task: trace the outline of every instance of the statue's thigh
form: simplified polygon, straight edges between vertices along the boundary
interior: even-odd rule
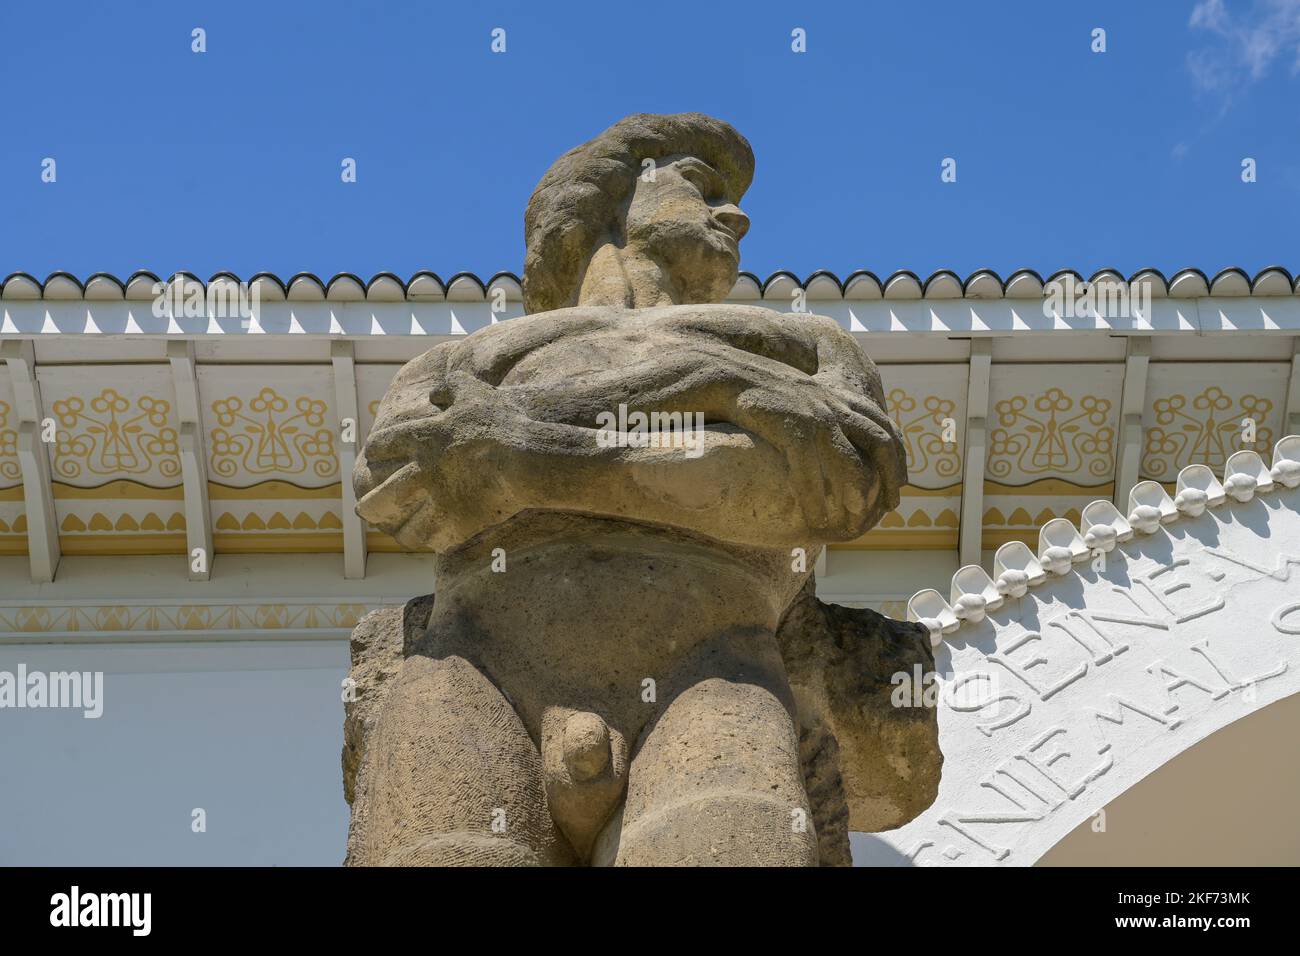
[[[671,701],[649,730],[631,766],[615,864],[621,865],[817,865],[817,846],[800,768],[797,733],[788,710],[771,690],[756,684],[711,677],[694,684]]]
[[[547,808],[538,750],[516,713],[497,687],[465,659],[453,656],[437,660],[417,655],[404,660],[388,693],[368,747],[363,813],[354,813],[354,862],[384,865],[555,865],[569,862],[568,846],[555,828]]]

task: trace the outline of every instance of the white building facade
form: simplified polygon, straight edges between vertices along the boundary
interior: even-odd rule
[[[515,276],[440,278],[427,272],[415,276],[254,278],[133,277],[9,276],[0,296],[0,672],[103,674],[98,717],[83,707],[0,708],[0,864],[339,864],[348,824],[339,763],[349,630],[366,610],[436,590],[430,555],[408,552],[354,515],[350,470],[389,382],[401,364],[439,341],[522,315],[521,286]],[[832,317],[856,337],[881,370],[889,409],[906,441],[910,475],[900,506],[862,539],[830,548],[817,567],[821,599],[905,616],[911,595],[931,587],[946,595],[957,568],[979,564],[992,574],[995,549],[1018,540],[1037,550],[1041,526],[1060,517],[1078,526],[1090,501],[1111,501],[1127,515],[1132,486],[1152,480],[1174,495],[1179,471],[1201,463],[1220,475],[1232,454],[1254,450],[1267,461],[1283,435],[1300,435],[1300,287],[1284,268],[1243,272],[1073,276],[935,274],[771,276],[765,283],[742,274],[729,301]],[[1103,831],[1081,826],[1046,853],[1045,862],[1300,863],[1300,829],[1287,811],[1300,797],[1300,764],[1293,741],[1300,705],[1283,698],[1170,755],[1115,799]]]

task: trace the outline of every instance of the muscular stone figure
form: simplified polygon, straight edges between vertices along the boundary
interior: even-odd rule
[[[895,505],[906,474],[899,434],[885,413],[878,371],[849,335],[829,319],[719,304],[735,281],[747,217],[736,207],[754,172],[751,148],[731,126],[699,114],[630,116],[558,160],[535,189],[526,214],[525,316],[435,347],[400,370],[383,401],[354,475],[361,515],[408,546],[435,550],[437,594],[367,616],[352,636],[356,700],[347,705],[344,777],[352,812],[347,861],[355,865],[561,865],[815,864],[848,862],[847,830],[897,827],[932,802],[940,763],[933,710],[890,708],[890,674],[933,663],[923,630],[871,614],[821,606],[810,592],[810,568],[825,543],[855,539]]]

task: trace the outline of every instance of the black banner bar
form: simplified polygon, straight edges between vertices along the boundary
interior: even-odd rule
[[[695,946],[704,938],[769,938],[773,932],[802,934],[808,946],[822,946],[829,932],[844,939],[963,943],[1013,942],[1030,951],[1049,940],[1130,939],[1171,941],[1190,933],[1226,942],[1243,941],[1256,931],[1287,932],[1295,919],[1295,869],[853,869],[810,871],[724,870],[569,870],[87,869],[0,869],[0,921],[7,945],[35,936],[55,938],[75,933],[82,943],[102,938],[301,945],[313,942],[364,946],[421,938],[432,948],[500,943],[506,937],[605,946],[642,934],[644,946]]]

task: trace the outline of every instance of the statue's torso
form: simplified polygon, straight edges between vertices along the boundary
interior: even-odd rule
[[[437,596],[421,652],[435,656],[460,655],[476,665],[505,692],[531,732],[537,734],[548,706],[592,710],[631,737],[637,734],[662,694],[707,664],[707,658],[739,640],[776,651],[773,635],[781,614],[806,579],[774,556],[736,551],[668,530],[609,520],[553,515],[529,518],[510,526],[529,529],[480,542],[468,553],[442,562]],[[538,525],[558,533],[537,538]],[[789,578],[774,588],[772,576]]]

